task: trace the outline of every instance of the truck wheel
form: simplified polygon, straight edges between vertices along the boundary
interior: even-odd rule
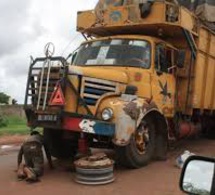
[[[44,140],[45,142],[48,146],[50,150],[51,155],[59,159],[63,159],[74,158],[76,151],[77,148],[76,143],[73,142],[69,140],[65,140],[62,138],[63,132],[62,130],[58,130],[45,128],[43,132],[44,136]]]
[[[119,163],[127,167],[132,168],[139,168],[144,166],[148,164],[151,159],[153,158],[155,147],[155,129],[153,123],[148,119],[143,121],[136,131],[132,136],[128,145],[124,147],[117,147],[116,151],[117,153],[117,159]]]

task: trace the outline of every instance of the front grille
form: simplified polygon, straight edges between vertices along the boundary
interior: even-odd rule
[[[100,97],[105,94],[108,93],[112,92],[112,93],[117,91],[117,86],[115,82],[113,82],[105,80],[92,78],[86,77],[84,77],[83,80],[83,87],[81,93],[83,98],[87,105],[93,106],[96,105],[97,102]]]

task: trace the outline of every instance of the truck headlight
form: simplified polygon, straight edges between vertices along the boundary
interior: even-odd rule
[[[110,108],[105,108],[102,112],[102,119],[106,121],[110,120],[113,116],[113,110]]]

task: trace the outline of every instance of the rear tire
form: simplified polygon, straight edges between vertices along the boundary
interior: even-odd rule
[[[131,135],[130,143],[127,145],[123,147],[117,147],[116,151],[117,155],[117,159],[119,162],[121,164],[127,167],[132,168],[139,168],[147,165],[153,157],[155,149],[155,136],[156,134],[154,124],[148,119],[144,121],[143,121],[140,126],[132,136]],[[147,127],[148,133],[148,142],[144,142],[145,146],[143,146],[143,150],[141,150],[141,147],[138,147],[136,135],[141,129],[142,128],[141,126],[144,125],[144,129],[146,129]],[[146,137],[145,135],[144,139]]]

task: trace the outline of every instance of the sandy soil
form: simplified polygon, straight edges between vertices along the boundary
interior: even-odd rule
[[[0,145],[6,145],[15,144],[19,144],[23,142],[25,140],[26,136],[27,135],[2,135],[4,136],[0,136]]]
[[[177,147],[173,147],[168,154],[168,160],[164,162],[152,162],[147,166],[140,169],[131,170],[120,167],[116,167],[115,171],[116,179],[112,184],[97,186],[91,186],[81,185],[74,182],[75,173],[70,171],[61,163],[55,163],[55,170],[50,170],[46,165],[45,174],[41,179],[41,182],[31,185],[28,184],[24,181],[19,183],[16,179],[16,159],[17,153],[10,153],[7,155],[0,156],[0,168],[1,172],[0,177],[0,194],[4,195],[8,194],[13,195],[44,195],[57,195],[62,194],[91,195],[123,195],[180,195],[185,194],[179,190],[179,181],[181,170],[175,166],[175,158],[185,150],[190,150],[190,151],[200,155],[211,156],[215,156],[215,140],[209,140],[201,139],[199,140],[186,140],[178,144]]]

